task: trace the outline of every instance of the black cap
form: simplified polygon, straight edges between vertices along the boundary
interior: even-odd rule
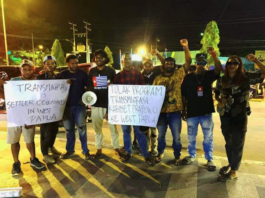
[[[196,61],[206,61],[207,63],[207,54],[202,53],[198,53],[197,55],[196,53]]]

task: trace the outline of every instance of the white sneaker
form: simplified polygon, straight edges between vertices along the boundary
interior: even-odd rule
[[[54,158],[53,158],[49,155],[45,155],[43,161],[48,164],[54,164],[55,162]]]

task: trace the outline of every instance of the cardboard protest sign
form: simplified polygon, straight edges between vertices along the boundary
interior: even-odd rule
[[[62,119],[63,114],[67,100],[70,85],[66,83],[66,80],[31,80],[29,81],[23,80],[19,81],[7,81],[7,84],[4,85],[5,92],[6,106],[7,115],[8,127],[30,125],[46,123],[58,121]]]
[[[110,85],[108,89],[108,100],[109,104],[108,109],[108,121],[113,124],[130,125],[143,126],[156,127],[158,119],[164,99],[165,95],[165,86],[137,85]]]

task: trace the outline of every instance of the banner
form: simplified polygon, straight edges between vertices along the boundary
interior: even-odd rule
[[[62,119],[63,114],[67,100],[70,85],[66,83],[66,80],[30,80],[28,81],[24,80],[18,81],[8,81],[4,85],[7,115],[8,127],[20,126],[27,125],[32,125],[53,122],[58,121]]]
[[[109,123],[113,124],[130,125],[143,126],[156,127],[158,119],[164,99],[165,95],[165,86],[140,85],[115,85],[111,84],[108,89],[108,104],[109,102],[108,111],[108,119]]]

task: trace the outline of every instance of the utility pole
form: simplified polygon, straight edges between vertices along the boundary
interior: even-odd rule
[[[32,48],[33,58],[32,56],[33,59],[32,60],[35,65],[35,54],[34,45],[34,41],[33,32],[32,34]]]
[[[72,27],[69,28],[73,30],[73,52],[75,55],[76,49],[75,36],[75,32],[79,30],[75,29],[76,28],[74,27],[78,25],[69,22],[69,23]]]
[[[3,0],[1,0],[2,14],[3,27],[4,39],[5,46],[6,58],[7,66],[9,66],[8,50],[7,41],[6,34],[5,19],[4,8],[4,4]]]
[[[83,21],[85,25],[86,33],[86,62],[89,63],[90,63],[90,49],[88,37],[88,31],[92,31],[91,30],[88,26],[92,25],[91,24],[85,21]]]

